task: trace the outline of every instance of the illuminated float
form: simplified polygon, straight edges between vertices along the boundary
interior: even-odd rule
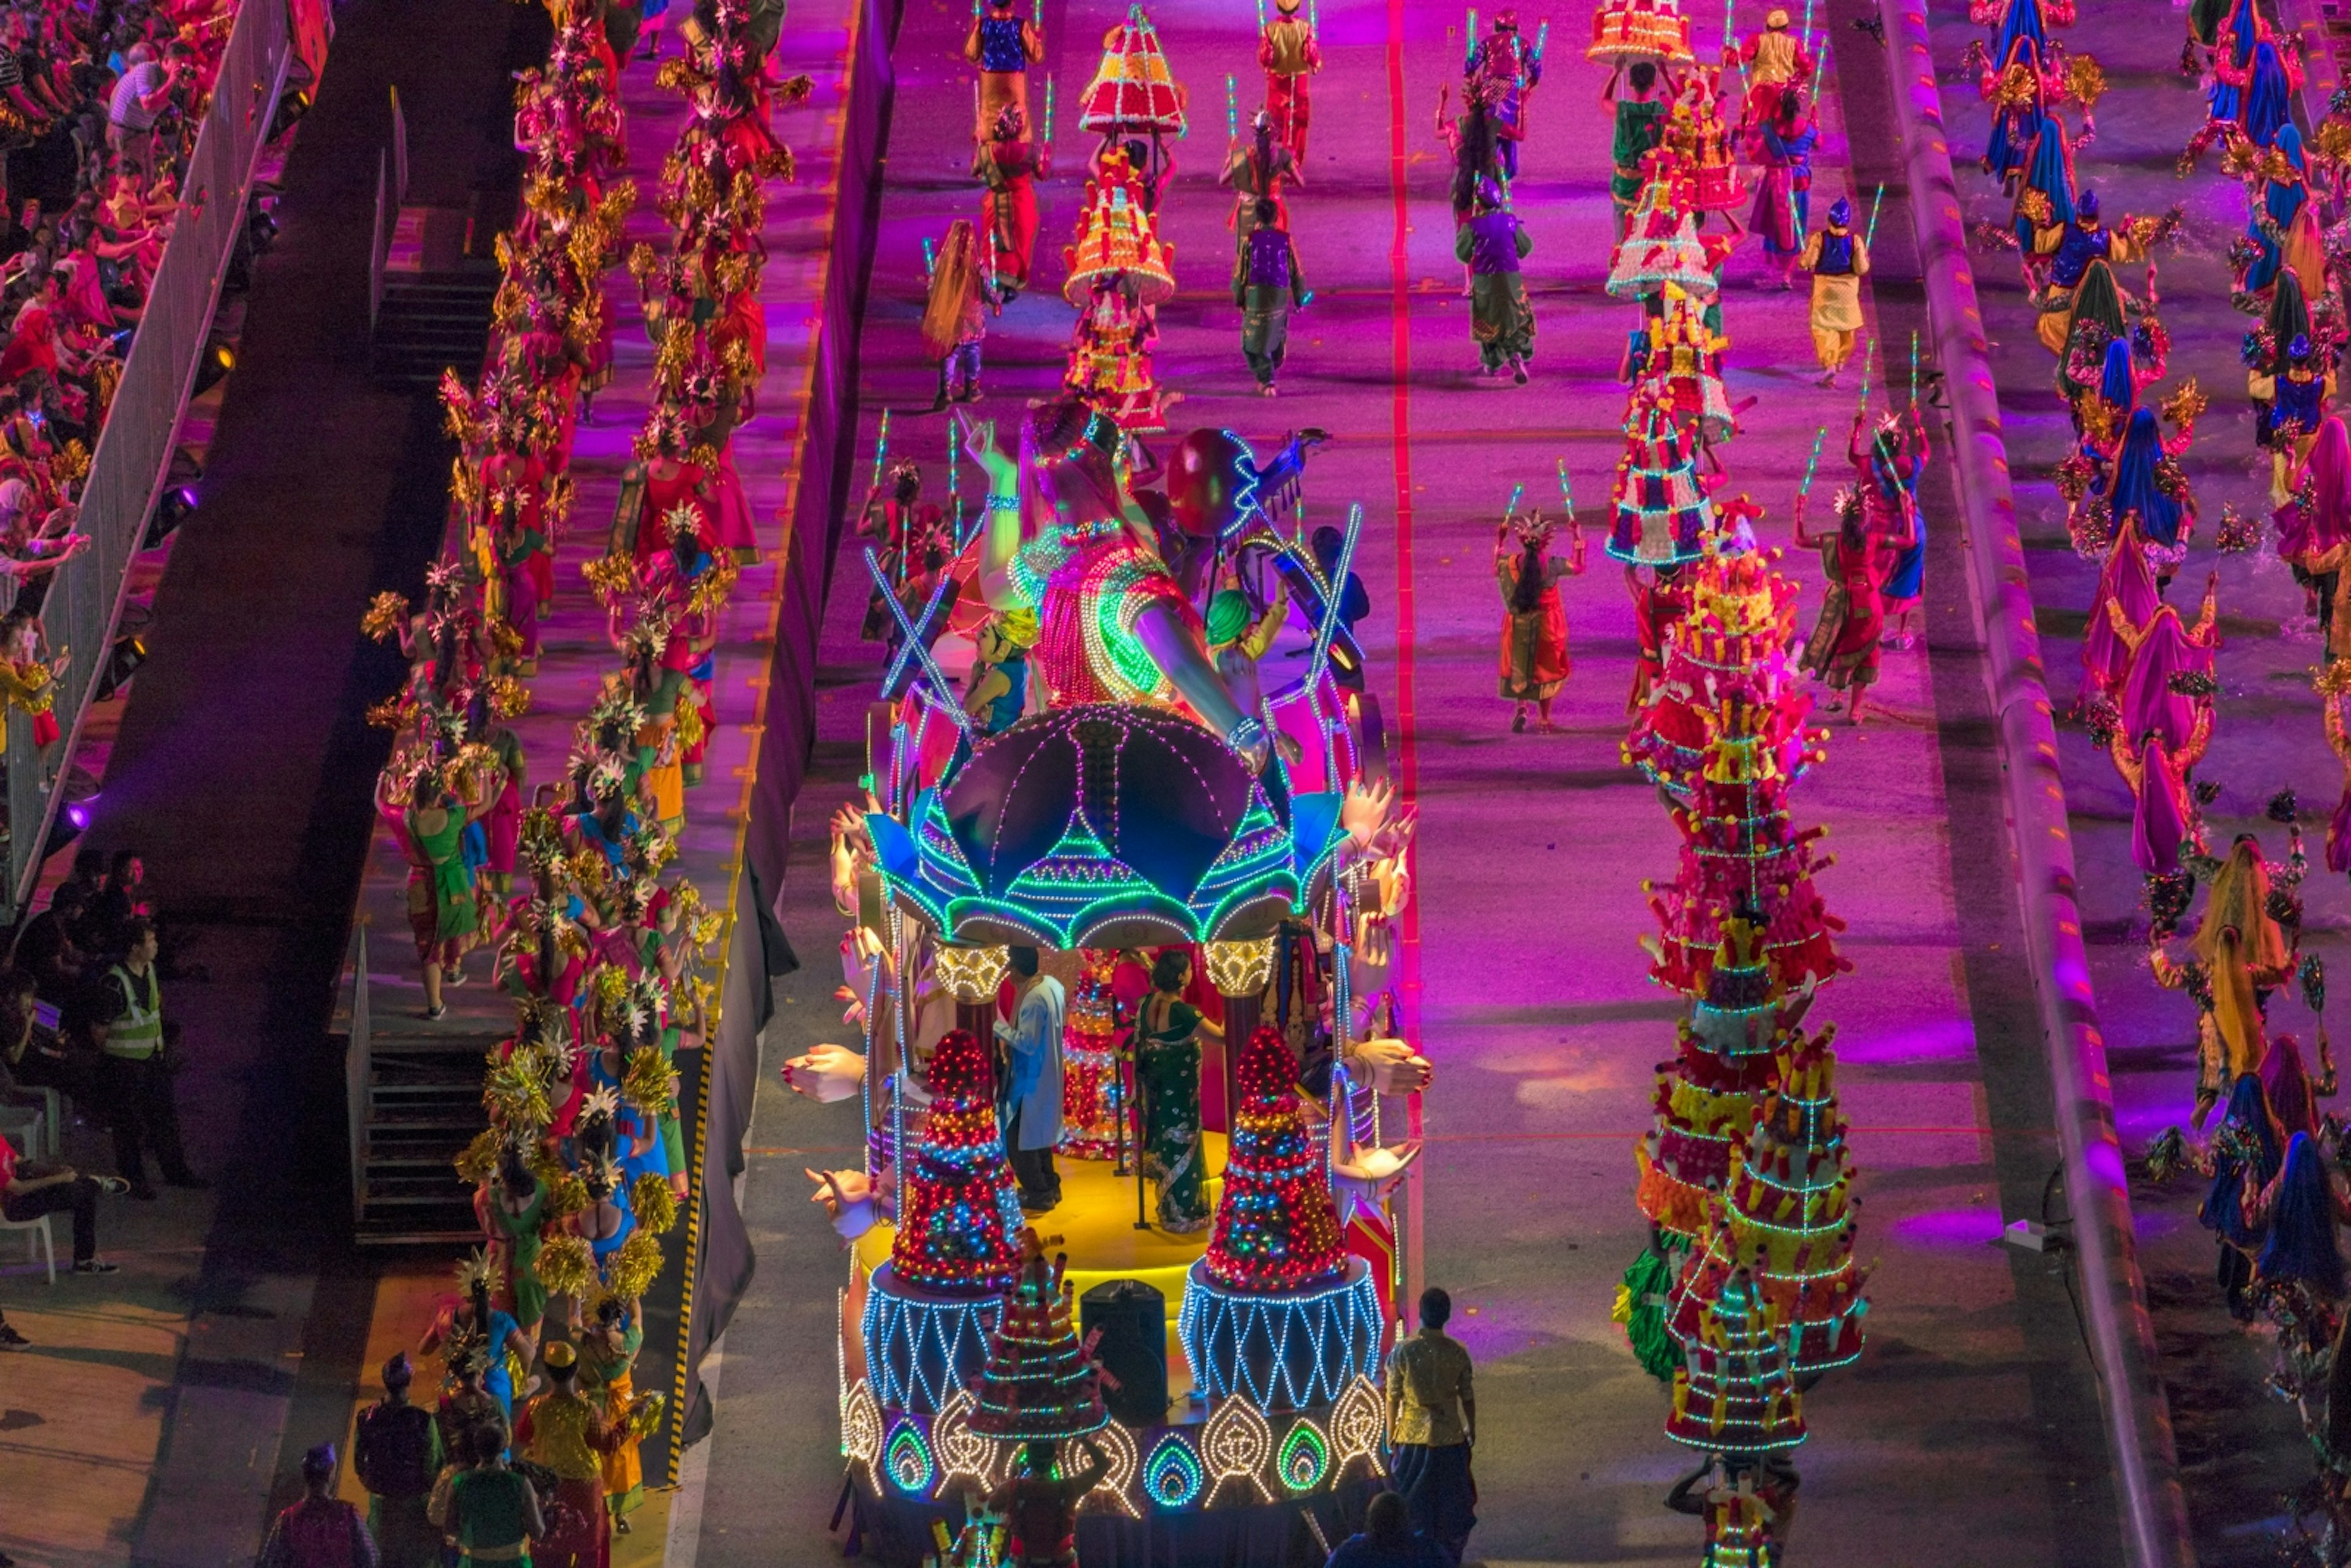
[[[916,644],[869,717],[867,796],[834,818],[833,883],[856,1046],[824,1046],[784,1069],[796,1090],[865,1108],[863,1167],[821,1174],[819,1197],[852,1249],[840,1325],[841,1437],[861,1550],[885,1562],[916,1563],[1007,1474],[1018,1445],[990,1433],[983,1377],[1019,1274],[1023,1224],[1040,1232],[1102,1378],[1111,1419],[1090,1436],[1109,1466],[1080,1510],[1079,1555],[1151,1553],[1154,1562],[1316,1561],[1354,1528],[1384,1472],[1383,1354],[1396,1333],[1399,1256],[1388,1200],[1417,1145],[1384,1146],[1383,1129],[1427,1082],[1427,1064],[1394,1030],[1390,931],[1408,895],[1409,822],[1393,806],[1378,705],[1337,610],[1361,513],[1332,561],[1287,531],[1313,431],[1264,460],[1228,432],[1194,431],[1155,465],[1164,488],[1140,488],[1115,412],[1070,398],[1026,415],[1017,461],[976,423],[967,448],[992,482],[984,524],[959,566],[965,602],[1037,618],[1029,666],[1042,706],[996,735],[980,733],[929,653]],[[1008,995],[1029,951],[1066,993],[1058,1204],[1023,1215],[996,1104],[997,1040],[1019,1018]],[[1174,949],[1190,956],[1183,1002],[1222,1028],[1201,1038],[1196,1083],[1202,1217],[1187,1229],[1147,1211],[1146,1178],[1173,1179],[1157,1139],[1166,1116],[1139,1104],[1130,1035],[1144,992],[1186,969],[1154,958]],[[1153,1044],[1144,1083],[1167,1082]]]

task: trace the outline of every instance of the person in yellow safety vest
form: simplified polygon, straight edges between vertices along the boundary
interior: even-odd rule
[[[130,1183],[132,1198],[152,1199],[156,1195],[146,1176],[142,1150],[152,1147],[167,1185],[198,1190],[211,1185],[193,1173],[185,1159],[167,1058],[159,977],[154,967],[159,946],[152,920],[134,915],[120,928],[125,954],[99,981],[99,1083],[103,1103],[111,1124],[118,1173]]]

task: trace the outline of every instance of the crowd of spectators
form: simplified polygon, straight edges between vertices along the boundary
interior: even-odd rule
[[[0,609],[37,611],[49,572],[89,542],[77,529],[78,495],[177,211],[177,186],[193,146],[235,14],[235,0],[15,0],[0,7]],[[0,647],[0,699],[42,717],[57,669],[47,657],[35,622],[27,647],[17,638]]]

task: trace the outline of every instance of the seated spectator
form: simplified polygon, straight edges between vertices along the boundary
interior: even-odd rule
[[[26,1221],[49,1214],[70,1211],[73,1218],[73,1271],[83,1274],[102,1274],[115,1272],[118,1265],[99,1259],[96,1252],[96,1200],[100,1194],[119,1195],[126,1191],[129,1184],[116,1177],[85,1177],[70,1166],[23,1159],[12,1141],[0,1135],[0,1214],[12,1221]]]
[[[94,1088],[94,1052],[78,1050],[60,1026],[43,1028],[33,976],[23,971],[10,971],[0,977],[0,1054],[8,1054],[8,1074],[24,1089],[49,1089],[75,1100],[88,1103]]]
[[[1328,1559],[1327,1568],[1450,1568],[1444,1548],[1411,1530],[1408,1510],[1401,1495],[1385,1490],[1374,1496],[1367,1508],[1364,1531],[1340,1543]]]
[[[62,1006],[81,981],[87,958],[77,936],[87,911],[90,890],[70,880],[57,887],[48,905],[30,918],[18,934],[9,963],[32,977],[38,996],[54,1006]]]

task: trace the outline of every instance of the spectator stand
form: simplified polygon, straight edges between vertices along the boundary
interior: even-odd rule
[[[54,706],[66,766],[52,787],[39,763],[30,715],[12,709],[7,716],[8,875],[0,887],[0,917],[15,920],[27,908],[46,862],[81,831],[89,800],[103,778],[108,723],[92,721],[98,706],[117,695],[146,653],[131,607],[154,588],[170,533],[195,509],[214,403],[202,402],[235,363],[234,312],[223,311],[225,288],[270,232],[254,200],[268,160],[282,159],[291,116],[278,112],[290,80],[304,106],[309,68],[296,61],[291,11],[275,0],[238,8],[180,187],[180,205],[79,490],[80,527],[93,543],[53,574],[39,617],[51,656],[70,655],[70,665],[56,685]]]

